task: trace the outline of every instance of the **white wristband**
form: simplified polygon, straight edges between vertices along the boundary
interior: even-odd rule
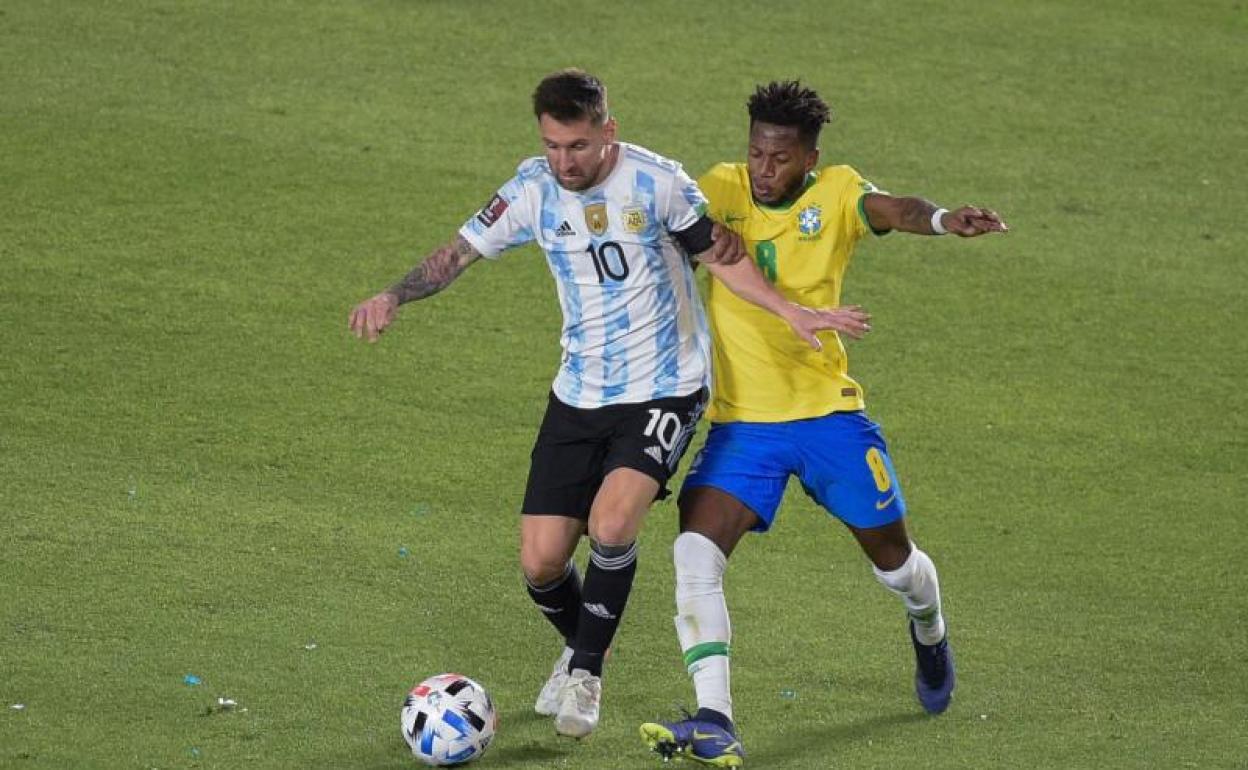
[[[942,218],[944,214],[948,213],[948,210],[944,208],[938,208],[931,216],[930,224],[933,234],[938,235],[945,235],[947,231],[942,222]]]

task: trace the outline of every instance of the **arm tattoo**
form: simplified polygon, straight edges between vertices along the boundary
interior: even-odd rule
[[[937,207],[929,201],[915,197],[903,198],[900,214],[900,221],[897,229],[906,232],[920,234],[932,234],[930,220]]]
[[[390,287],[389,292],[396,296],[400,305],[408,302],[425,298],[442,290],[452,282],[474,261],[481,256],[474,247],[461,237],[457,237],[453,243],[442,246],[431,253],[401,281]]]

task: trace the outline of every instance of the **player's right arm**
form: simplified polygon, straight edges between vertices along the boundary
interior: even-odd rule
[[[816,335],[817,331],[832,330],[846,334],[855,339],[860,338],[870,330],[868,313],[859,306],[813,309],[790,302],[766,280],[754,262],[747,259],[732,265],[708,263],[706,268],[730,290],[739,297],[764,309],[785,320],[796,334],[817,350],[822,350],[822,344]]]
[[[526,188],[523,178],[531,175],[536,158],[522,163],[514,176],[474,215],[465,222],[452,241],[431,253],[402,280],[354,308],[349,319],[349,329],[359,338],[367,337],[368,341],[375,342],[383,330],[393,322],[397,309],[402,304],[430,296],[444,289],[476,261],[482,258],[493,259],[505,251],[533,240],[532,207],[526,205]]]
[[[433,251],[400,281],[369,299],[359,304],[352,310],[349,320],[349,329],[358,338],[367,337],[369,342],[376,342],[381,333],[393,322],[398,307],[403,304],[428,297],[444,289],[457,278],[473,263],[482,257],[481,253],[460,234],[453,241]]]

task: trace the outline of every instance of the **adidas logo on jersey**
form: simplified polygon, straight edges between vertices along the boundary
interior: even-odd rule
[[[582,606],[591,613],[603,619],[610,620],[614,620],[617,616],[613,614],[601,603],[596,603],[592,604],[586,603]]]
[[[576,235],[576,231],[572,227],[567,220],[564,220],[555,232],[556,237],[568,237]]]
[[[645,454],[655,461],[656,463],[663,464],[662,454],[659,446],[652,446],[643,450]]]

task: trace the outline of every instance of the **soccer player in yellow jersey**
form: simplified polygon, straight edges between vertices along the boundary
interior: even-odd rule
[[[708,311],[713,333],[713,396],[708,415],[712,425],[705,445],[694,461],[679,498],[681,532],[674,545],[678,637],[697,693],[698,712],[683,722],[644,724],[640,730],[649,747],[668,757],[678,754],[708,765],[733,768],[744,764],[744,751],[735,734],[729,683],[730,626],[722,580],[728,557],[746,531],[764,532],[770,527],[790,476],[796,476],[809,496],[848,527],[872,563],[877,579],[904,602],[916,658],[915,693],[927,713],[942,713],[948,706],[956,679],[942,612],[937,574],[932,560],[911,541],[905,523],[905,502],[880,428],[865,415],[861,388],[847,373],[845,350],[838,337],[826,338],[821,351],[802,345],[780,321],[738,299],[711,278]],[[949,211],[917,197],[895,197],[881,191],[847,165],[818,167],[818,136],[831,111],[816,93],[790,80],[759,87],[748,102],[750,129],[747,163],[717,165],[699,180],[713,217],[740,234],[767,278],[791,301],[815,307],[839,305],[843,277],[856,243],[869,233],[882,234],[894,230],[918,234],[971,237],[1008,230],[994,211],[970,206]],[[864,313],[859,330],[846,332],[855,337],[868,329]]]

